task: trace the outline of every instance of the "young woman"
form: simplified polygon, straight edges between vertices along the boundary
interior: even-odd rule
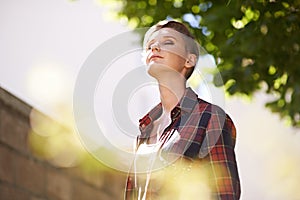
[[[145,62],[148,68],[148,73],[158,81],[161,102],[157,105],[139,121],[141,134],[137,137],[136,148],[136,157],[126,183],[125,199],[143,200],[150,199],[240,199],[240,183],[234,149],[236,136],[236,129],[230,117],[219,107],[200,99],[191,88],[186,88],[186,82],[195,68],[199,54],[198,44],[184,24],[174,21],[163,21],[150,28],[144,38]]]

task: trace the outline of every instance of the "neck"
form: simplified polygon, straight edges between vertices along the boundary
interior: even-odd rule
[[[160,98],[161,100],[164,112],[170,113],[172,109],[176,106],[184,94],[186,86],[185,87],[186,82],[184,78],[180,78],[182,79],[173,79],[173,81],[169,79],[164,81],[160,80],[159,83]]]

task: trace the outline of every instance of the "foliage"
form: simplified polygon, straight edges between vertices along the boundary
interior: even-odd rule
[[[216,58],[223,82],[215,76],[215,85],[220,86],[224,84],[227,91],[230,95],[243,94],[250,96],[256,91],[265,89],[264,91],[272,96],[272,100],[266,103],[267,107],[289,121],[294,127],[300,127],[300,106],[298,105],[300,101],[300,57],[299,53],[300,47],[300,37],[299,33],[300,17],[299,10],[300,4],[300,0],[288,0],[284,1],[274,0],[226,0],[213,0],[209,1],[205,0],[147,0],[143,1],[131,0],[116,0],[107,2],[111,3],[114,2],[118,18],[127,23],[130,27],[148,27],[161,20],[168,18],[176,19],[184,22],[189,26],[201,45]]]

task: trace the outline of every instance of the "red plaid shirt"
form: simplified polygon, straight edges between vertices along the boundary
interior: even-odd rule
[[[174,130],[178,131],[180,138],[173,143],[165,152],[166,155],[178,155],[181,157],[188,158],[191,162],[198,161],[205,164],[209,168],[210,186],[214,188],[211,192],[211,199],[230,200],[236,200],[240,198],[240,184],[237,166],[234,149],[236,140],[236,129],[230,117],[219,107],[202,100],[189,88],[187,88],[183,97],[177,105],[171,112],[171,123],[162,134],[160,139],[164,140],[168,140],[174,132]],[[145,116],[140,121],[140,129],[141,133],[137,139],[137,150],[142,143],[147,143],[153,126],[153,121],[159,118],[162,113],[162,106],[161,103],[156,106]],[[136,190],[137,184],[132,176],[135,175],[130,173],[127,180],[125,191],[125,200],[136,200]],[[152,194],[152,199],[159,199],[159,197],[154,198]],[[146,199],[151,199],[148,194]]]

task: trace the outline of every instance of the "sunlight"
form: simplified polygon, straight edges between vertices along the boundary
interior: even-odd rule
[[[47,104],[47,103],[51,104],[60,102],[65,100],[66,96],[68,93],[68,87],[71,81],[68,81],[68,76],[64,70],[63,72],[64,67],[58,64],[54,63],[46,62],[48,63],[40,63],[33,66],[29,73],[27,77],[27,89],[31,97],[36,101],[43,104]]]

